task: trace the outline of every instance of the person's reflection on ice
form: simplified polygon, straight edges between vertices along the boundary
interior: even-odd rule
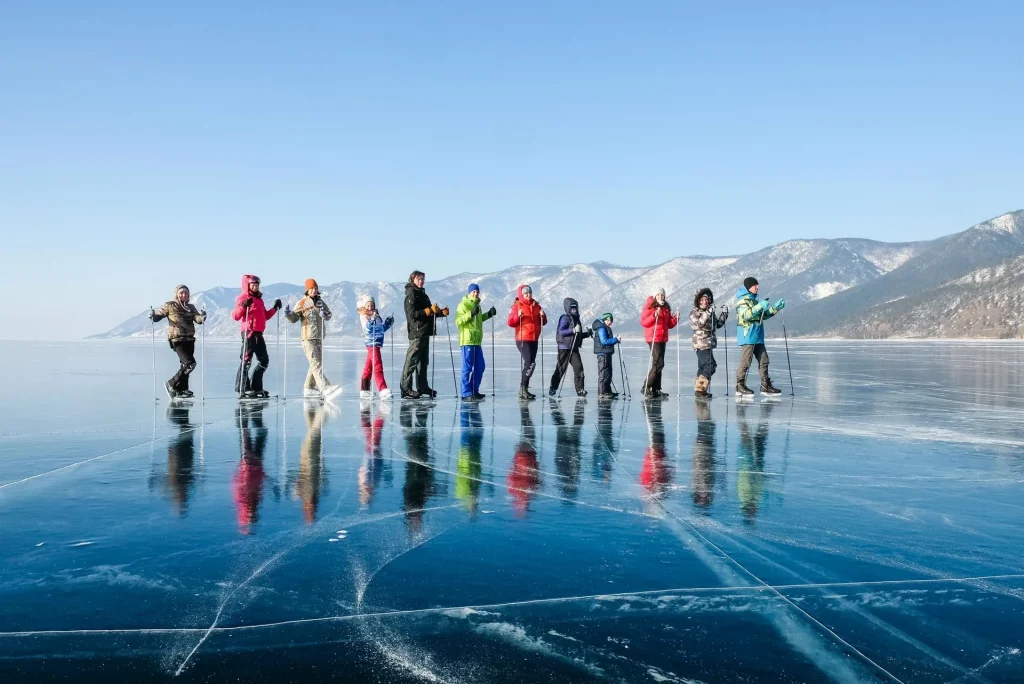
[[[428,422],[432,405],[407,401],[402,403],[400,411],[400,423],[405,441],[407,453],[406,476],[403,488],[403,509],[406,513],[406,521],[410,537],[418,537],[422,534],[424,510],[428,498],[434,494],[434,473],[430,463],[429,429]]]
[[[460,430],[460,440],[457,458],[457,472],[455,478],[455,495],[465,506],[473,517],[477,513],[482,474],[481,455],[484,434],[482,417],[477,403],[469,402],[461,402],[459,408]]]
[[[774,404],[767,402],[761,402],[757,427],[752,429],[748,412],[752,410],[752,406],[742,403],[737,403],[737,424],[740,436],[737,481],[737,490],[742,512],[745,522],[751,523],[755,521],[765,494],[766,476],[764,472],[766,448],[771,414],[774,409]]]
[[[266,406],[266,402],[253,402],[237,407],[235,413],[240,435],[240,459],[232,481],[237,521],[240,532],[244,535],[250,534],[254,525],[258,522],[258,512],[262,499],[264,483],[266,478],[263,464],[268,432],[263,420],[263,411]]]
[[[304,520],[308,524],[315,524],[322,497],[327,494],[327,479],[323,459],[323,428],[329,416],[329,409],[318,400],[304,403],[304,414],[306,425],[306,435],[300,447],[300,458],[298,474],[295,479],[293,493],[302,503]]]
[[[530,504],[540,487],[541,481],[536,446],[537,435],[527,403],[520,403],[520,433],[514,452],[510,471],[506,480],[508,493],[512,499],[514,510],[517,517],[523,518],[529,510]]]
[[[696,399],[694,403],[697,422],[696,436],[693,449],[692,474],[692,498],[694,506],[700,509],[709,509],[713,502],[716,471],[716,425],[712,417],[709,402],[704,399]]]
[[[640,473],[640,484],[650,493],[650,499],[657,499],[667,490],[673,479],[672,467],[667,458],[665,447],[665,429],[662,417],[662,406],[660,401],[643,403],[647,422],[648,432],[648,443]]]
[[[167,407],[166,414],[167,419],[173,427],[177,428],[178,432],[170,437],[167,448],[167,472],[161,479],[154,474],[150,478],[150,490],[158,485],[167,492],[175,512],[180,516],[187,515],[189,502],[195,482],[195,434],[198,429],[189,422],[189,407],[172,403]]]
[[[361,508],[364,510],[368,508],[379,485],[383,474],[384,466],[381,449],[381,443],[385,420],[384,415],[379,412],[374,416],[372,412],[372,405],[368,402],[360,402],[360,420],[364,435],[364,456],[358,472],[359,499]]]
[[[572,425],[568,424],[561,410],[560,402],[551,399],[551,415],[556,428],[556,441],[555,464],[556,470],[559,476],[562,493],[566,499],[575,499],[578,490],[580,471],[582,429],[584,421],[585,399],[577,398],[574,405]]]
[[[609,399],[598,399],[597,420],[592,452],[592,479],[606,484],[610,483],[614,460],[618,451],[618,446],[615,440],[613,425],[613,401]]]

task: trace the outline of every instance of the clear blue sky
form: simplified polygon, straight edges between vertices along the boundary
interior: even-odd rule
[[[854,236],[901,241],[939,236],[1024,205],[1024,52],[1021,48],[1024,2],[904,3],[479,2],[259,3],[144,3],[91,1],[0,4],[0,283],[9,303],[0,336],[77,336],[99,331],[168,296],[174,283],[236,285],[242,272],[256,272],[266,281],[403,279],[413,267],[435,276],[528,263],[606,260],[642,266],[687,253],[741,253],[789,238]]]

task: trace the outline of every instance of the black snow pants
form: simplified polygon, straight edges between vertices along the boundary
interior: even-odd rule
[[[550,390],[557,391],[564,375],[567,371],[571,363],[573,369],[575,390],[579,395],[584,389],[584,370],[579,350],[559,349],[557,358],[556,367],[551,379]]]
[[[256,331],[245,339],[244,351],[240,355],[241,361],[236,378],[235,391],[239,393],[250,391],[257,392],[263,392],[263,376],[269,364],[269,357],[265,340],[262,332]],[[258,360],[250,378],[249,372],[253,355]]]
[[[410,339],[400,383],[401,392],[407,393],[413,390],[413,382],[415,378],[416,390],[423,395],[431,390],[429,386],[427,372],[430,359],[430,340],[429,336]]]
[[[189,390],[189,376],[196,366],[194,354],[195,348],[195,340],[186,340],[175,340],[170,342],[170,347],[177,354],[180,364],[179,370],[169,381],[171,386],[175,391],[184,392]]]
[[[538,341],[520,341],[516,343],[521,355],[521,364],[522,368],[521,379],[521,387],[525,389],[529,388],[530,380],[534,372],[536,363],[536,358],[538,350]]]
[[[612,364],[613,354],[597,354],[598,376],[598,392],[599,396],[612,393],[613,368]]]
[[[646,391],[655,392],[661,392],[662,386],[662,375],[665,364],[665,354],[667,343],[661,342],[655,342],[648,345],[651,350],[650,367],[644,386]]]

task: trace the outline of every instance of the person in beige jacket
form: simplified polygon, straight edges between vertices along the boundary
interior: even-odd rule
[[[332,315],[325,301],[320,295],[317,282],[311,278],[305,281],[305,296],[296,304],[295,309],[287,308],[284,315],[292,323],[301,322],[301,340],[309,365],[304,385],[304,397],[316,397],[318,392],[323,399],[331,399],[341,392],[341,386],[333,384],[324,376],[322,360],[326,323]]]

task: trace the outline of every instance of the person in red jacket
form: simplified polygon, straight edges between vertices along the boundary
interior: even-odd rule
[[[534,371],[538,347],[538,341],[542,333],[542,328],[547,322],[547,316],[537,301],[533,299],[531,286],[523,284],[518,287],[517,296],[512,305],[507,323],[510,327],[515,328],[515,338],[517,347],[521,354],[521,384],[519,395],[519,400],[532,400],[537,397],[529,391],[529,382]]]
[[[645,331],[645,339],[651,350],[648,375],[641,390],[646,397],[661,399],[669,397],[667,393],[662,392],[662,372],[664,368],[665,351],[669,338],[669,331],[678,325],[678,316],[673,315],[664,289],[660,288],[655,294],[647,298],[641,314],[640,322]]]
[[[243,344],[240,356],[241,361],[236,377],[235,390],[241,398],[267,398],[269,394],[263,387],[263,376],[269,364],[269,357],[264,336],[267,321],[275,315],[282,307],[281,299],[276,299],[269,309],[265,306],[259,287],[261,282],[257,276],[248,274],[242,276],[241,293],[236,299],[232,314],[233,320],[240,321]],[[253,354],[257,357],[257,364],[250,379],[249,370]]]

